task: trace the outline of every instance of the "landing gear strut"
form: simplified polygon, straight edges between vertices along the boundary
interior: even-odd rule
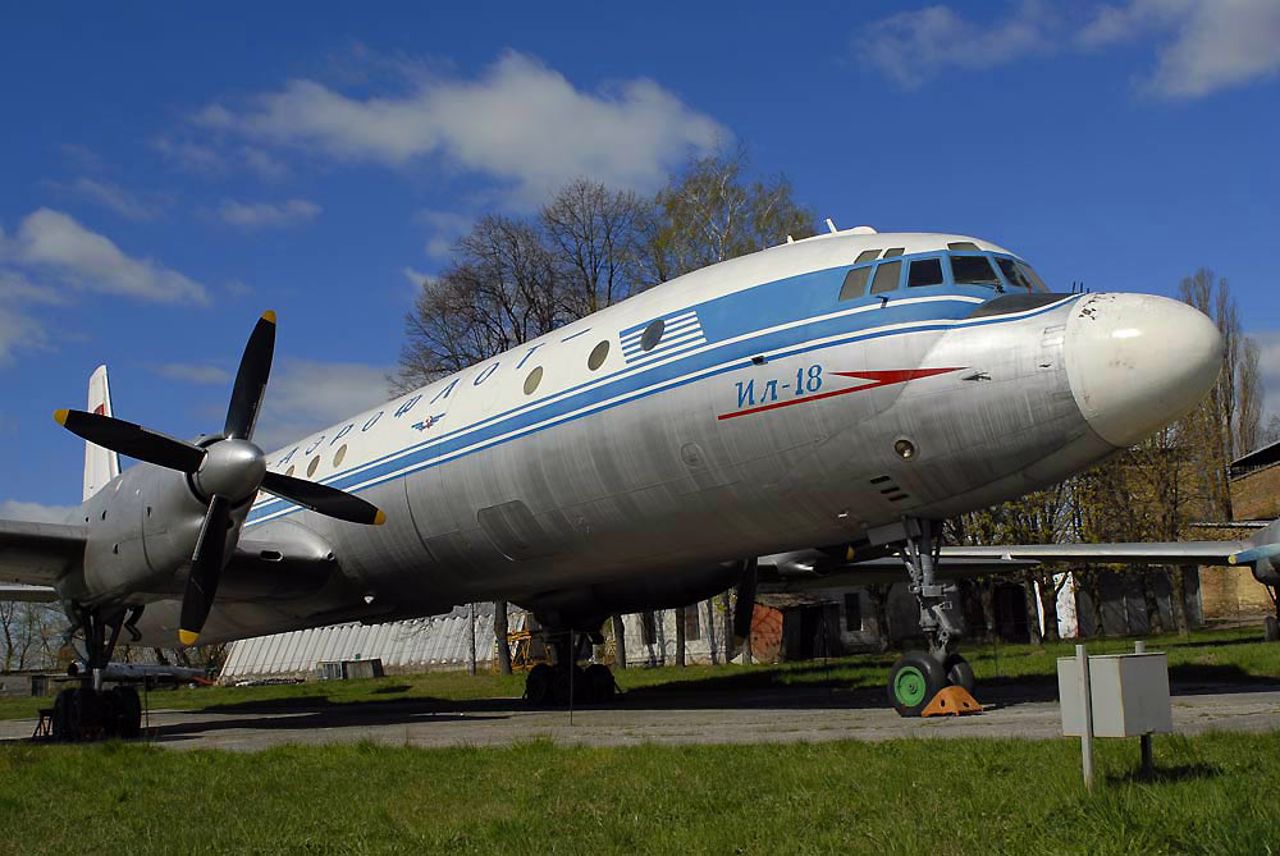
[[[554,652],[555,665],[540,663],[532,668],[526,678],[525,698],[531,705],[543,707],[568,707],[571,698],[574,704],[592,704],[612,701],[616,692],[616,685],[611,670],[605,664],[595,663],[583,668],[576,663],[582,656],[582,642],[592,642],[591,634],[577,631],[549,631],[547,640]]]
[[[953,649],[962,632],[960,623],[949,600],[955,585],[938,583],[935,573],[941,546],[935,530],[936,522],[927,519],[905,518],[906,540],[902,556],[910,581],[909,589],[916,599],[920,610],[920,625],[929,645],[929,651],[908,651],[896,661],[890,672],[888,683],[888,699],[899,715],[906,717],[919,716],[939,692],[949,686],[958,686],[971,693],[974,685],[973,668]]]
[[[85,667],[80,686],[60,691],[55,699],[52,720],[52,738],[58,741],[73,742],[117,737],[134,738],[141,733],[142,708],[137,691],[131,686],[119,685],[105,691],[102,685],[102,673],[109,663],[122,630],[128,630],[136,640],[137,634],[133,626],[140,614],[141,606],[126,610],[116,610],[105,614],[98,610],[76,608],[73,612],[79,627],[84,632],[86,653]]]

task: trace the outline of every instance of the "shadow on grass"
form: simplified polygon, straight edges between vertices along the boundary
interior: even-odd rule
[[[1211,779],[1222,775],[1222,770],[1216,766],[1204,764],[1187,764],[1164,768],[1158,767],[1149,775],[1138,769],[1125,774],[1107,776],[1107,783],[1112,784],[1156,784],[1170,782]]]

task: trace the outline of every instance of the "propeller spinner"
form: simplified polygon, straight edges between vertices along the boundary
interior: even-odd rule
[[[222,435],[203,447],[113,417],[77,410],[56,410],[55,421],[92,443],[148,463],[187,474],[209,505],[196,543],[181,609],[179,639],[184,646],[195,644],[209,613],[226,560],[227,532],[231,525],[230,510],[262,490],[327,516],[362,524],[380,525],[386,520],[383,511],[359,497],[325,485],[268,471],[264,453],[252,440],[270,372],[275,343],[276,317],[270,310],[262,315],[248,339],[238,370]]]

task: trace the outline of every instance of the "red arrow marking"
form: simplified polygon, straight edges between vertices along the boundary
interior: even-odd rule
[[[944,368],[883,370],[875,370],[848,372],[831,372],[835,375],[866,380],[870,382],[855,386],[772,403],[729,413],[719,415],[717,420],[724,420],[794,405],[807,403],[819,400],[880,387],[904,383],[912,380],[940,375],[960,370],[965,367],[948,367]]]

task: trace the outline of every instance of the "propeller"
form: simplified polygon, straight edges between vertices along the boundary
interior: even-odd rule
[[[189,475],[196,490],[209,504],[197,539],[181,607],[179,641],[186,646],[195,644],[208,616],[227,557],[228,532],[235,525],[230,512],[261,490],[327,516],[356,523],[378,525],[386,521],[383,511],[359,497],[328,486],[267,471],[265,454],[251,441],[265,393],[273,357],[276,331],[276,313],[268,311],[261,316],[246,343],[234,384],[222,434],[202,447],[113,417],[76,410],[57,410],[53,416],[59,424],[90,442],[147,463]]]

